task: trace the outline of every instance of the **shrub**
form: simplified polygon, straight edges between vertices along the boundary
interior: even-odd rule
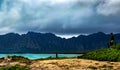
[[[115,45],[111,46],[111,48],[115,49],[120,50],[120,44]]]
[[[12,66],[0,68],[0,70],[29,70],[29,67],[25,66],[24,66],[14,65],[16,66]]]
[[[115,47],[115,45],[110,48],[106,49],[101,49],[96,51],[90,52],[81,56],[77,57],[80,58],[89,59],[103,61],[120,61],[120,44],[117,44]]]

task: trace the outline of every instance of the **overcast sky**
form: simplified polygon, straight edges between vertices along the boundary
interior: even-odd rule
[[[49,32],[57,34],[68,35],[82,34],[86,34],[93,33],[101,31],[106,33],[115,32],[120,32],[120,0],[0,0],[0,34],[2,34],[12,32],[21,33],[25,33],[29,31],[40,32]]]

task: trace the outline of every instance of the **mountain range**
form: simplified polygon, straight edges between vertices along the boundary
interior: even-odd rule
[[[67,39],[58,37],[54,34],[50,33],[42,33],[30,32],[26,33],[28,34],[24,34],[20,35],[16,33],[9,33],[4,35],[0,35],[0,53],[38,53],[47,52],[45,53],[50,52],[74,52],[85,51],[96,50],[102,48],[108,48],[108,44],[110,39],[110,34],[106,34],[102,32],[95,33],[87,35],[79,35],[78,37],[74,37]],[[114,34],[116,44],[120,42],[120,34]]]

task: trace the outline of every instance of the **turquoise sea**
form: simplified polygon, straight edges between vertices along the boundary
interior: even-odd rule
[[[44,58],[51,57],[55,57],[55,54],[0,54],[0,58],[7,56],[13,56],[13,55],[26,57],[30,59],[35,59]],[[76,57],[81,55],[83,54],[58,54],[59,57]]]

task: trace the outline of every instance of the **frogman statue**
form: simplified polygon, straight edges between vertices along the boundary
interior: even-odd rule
[[[110,41],[109,45],[112,46],[116,43],[115,42],[114,39],[115,41],[114,36],[112,32],[110,35]]]

